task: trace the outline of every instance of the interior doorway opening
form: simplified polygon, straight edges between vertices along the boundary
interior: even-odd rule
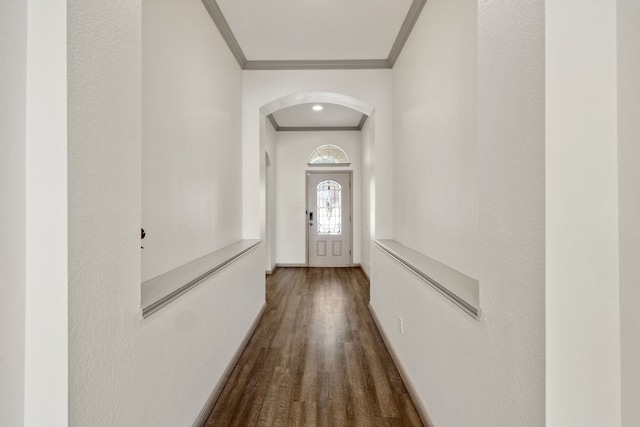
[[[351,108],[367,118],[360,130],[350,132],[351,140],[355,139],[356,151],[347,150],[351,164],[340,165],[340,171],[345,171],[350,175],[351,189],[347,182],[347,191],[351,197],[351,214],[346,214],[347,219],[351,218],[349,242],[325,242],[325,253],[348,254],[348,264],[354,266],[369,265],[369,248],[373,235],[375,215],[373,209],[375,182],[373,174],[373,166],[375,117],[373,105],[347,95],[325,92],[310,92],[294,94],[274,100],[260,108],[260,148],[262,153],[269,152],[270,166],[261,161],[261,206],[265,209],[261,221],[261,237],[265,243],[265,247],[274,249],[265,251],[267,274],[278,266],[309,266],[309,241],[307,233],[309,227],[307,187],[305,178],[310,154],[319,147],[326,144],[343,145],[334,139],[341,130],[311,129],[307,132],[277,131],[267,117],[277,111],[295,105],[315,103],[333,103]],[[295,133],[304,140],[314,139],[310,135],[317,135],[317,144],[304,150],[304,158],[299,163],[295,179],[286,177],[292,171],[290,164],[293,160],[283,147],[294,138]],[[337,172],[336,167],[313,167],[315,173],[323,169]],[[275,172],[276,179],[268,179],[266,174]]]

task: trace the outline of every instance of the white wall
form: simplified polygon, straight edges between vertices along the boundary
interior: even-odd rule
[[[266,157],[268,155],[269,163],[266,168],[265,176],[266,218],[265,242],[266,254],[266,271],[271,272],[275,269],[277,248],[276,247],[276,217],[277,181],[277,153],[276,132],[270,122],[265,123],[265,132],[264,136]]]
[[[264,302],[264,249],[259,247],[149,318],[140,321],[139,304],[141,264],[140,260],[141,184],[141,90],[141,19],[154,19],[143,13],[140,0],[130,0],[100,4],[69,0],[68,18],[69,76],[69,393],[69,425],[184,426],[193,423]],[[176,0],[144,5],[166,9],[177,25],[188,20],[192,24],[181,32],[169,28],[162,29],[180,39],[208,35],[205,45],[195,44],[188,49],[204,49],[200,54],[216,61],[210,72],[220,91],[214,91],[216,104],[228,100],[230,86],[239,79],[240,71],[199,0]],[[212,112],[217,135],[229,135],[230,141],[240,141],[239,118],[217,119],[216,113],[203,109],[199,113]],[[230,177],[224,167],[215,178],[239,182],[241,178],[240,158],[231,162],[235,172]],[[228,227],[227,217],[211,217],[211,228]],[[176,53],[166,49],[168,66],[184,67],[174,60]],[[240,207],[231,200],[233,208],[229,214],[241,215]],[[208,124],[193,132],[210,135]],[[212,30],[203,34],[205,21]],[[235,98],[242,98],[238,87]]]
[[[142,254],[142,279],[147,280],[240,239],[242,234],[241,216],[237,214],[242,205],[242,183],[238,176],[242,167],[240,126],[242,74],[207,13],[202,13],[204,6],[198,1],[179,3],[169,0],[143,1],[142,44],[142,225],[146,232]]]
[[[306,179],[305,170],[324,171],[349,170],[353,171],[352,186],[353,231],[352,235],[353,247],[353,263],[360,263],[361,232],[361,151],[362,139],[359,131],[286,131],[277,133],[278,158],[277,181],[276,228],[277,264],[306,264]],[[349,167],[340,168],[322,167],[308,167],[311,153],[324,144],[331,144],[341,147],[346,153],[351,163]]]
[[[393,81],[394,239],[472,277],[478,277],[478,184],[477,161],[477,97],[476,10],[475,3],[467,0],[439,1],[427,2],[420,19],[393,70]]]
[[[3,208],[0,224],[0,304],[0,386],[0,425],[15,426],[23,425],[24,400],[25,314],[25,197],[26,129],[27,7],[26,2],[18,0],[0,2],[0,61],[3,65],[0,69],[0,150],[0,204]]]
[[[371,245],[375,235],[375,231],[373,226],[375,223],[375,204],[375,173],[372,155],[375,148],[375,135],[374,131],[376,116],[375,111],[365,123],[360,133],[361,139],[362,168],[361,179],[362,196],[361,197],[361,258],[361,267],[367,277],[370,277],[370,257]]]
[[[633,0],[617,0],[618,102],[618,137],[619,193],[620,283],[621,338],[621,358],[622,426],[629,427],[640,425],[640,370],[637,363],[640,358],[640,335],[637,330],[640,323],[640,311],[637,307],[640,303],[640,262],[640,200],[640,167],[640,120],[640,78],[640,25],[640,2]]]
[[[26,261],[25,362],[25,425],[34,426],[46,424],[65,425],[68,419],[68,332],[67,181],[67,50],[66,1],[35,0],[29,2],[28,13],[27,86],[26,183]]]
[[[552,3],[546,5],[546,225],[547,229],[546,262],[546,355],[547,377],[546,391],[547,425],[557,426],[591,424],[620,426],[620,339],[618,225],[617,70],[616,43],[616,3],[604,0]]]
[[[391,70],[329,70],[325,71],[243,71],[243,230],[245,238],[256,238],[261,236],[261,223],[265,221],[255,212],[264,212],[264,205],[260,204],[261,180],[260,166],[263,149],[260,139],[260,128],[265,119],[260,117],[260,108],[275,100],[289,95],[316,91],[337,93],[350,96],[375,106],[375,117],[374,123],[375,144],[371,144],[371,155],[376,163],[374,181],[378,199],[372,217],[376,222],[370,225],[378,237],[387,238],[391,237],[391,201],[392,195],[391,158]],[[369,215],[363,210],[363,215]]]
[[[618,99],[618,128],[619,198],[620,274],[621,346],[622,426],[629,427],[640,425],[640,375],[638,364],[640,357],[640,335],[637,330],[640,323],[640,312],[637,308],[640,303],[640,262],[640,220],[640,194],[638,190],[640,186],[640,136],[640,82],[640,47],[640,3],[633,0],[617,0]]]
[[[406,144],[406,135],[415,135],[422,127],[439,141],[445,139],[459,150],[453,154],[448,147],[433,146],[433,155],[442,154],[452,170],[462,163],[471,168],[469,156],[473,156],[473,123],[460,122],[474,107],[461,104],[474,102],[473,76],[447,68],[462,64],[473,68],[473,48],[477,16],[477,158],[478,230],[477,248],[471,239],[460,240],[445,262],[476,275],[480,282],[481,319],[474,320],[378,249],[372,249],[371,278],[371,302],[383,327],[432,419],[437,426],[539,426],[545,424],[544,250],[544,2],[509,2],[429,0],[394,70],[394,104],[403,112],[394,123],[405,136],[393,143]],[[434,86],[451,87],[450,77],[463,79],[464,90],[454,89],[450,105],[434,105],[427,109],[424,99],[414,98],[407,87],[418,93],[444,97]],[[449,185],[469,190],[466,171],[458,171],[459,175],[443,171],[453,182]],[[450,213],[470,231],[473,215]],[[396,227],[410,215],[396,210]],[[444,52],[426,38],[432,38],[452,51]],[[455,207],[453,196],[443,196],[442,203]],[[404,319],[404,335],[398,332],[398,315]],[[424,125],[416,123],[418,111],[422,113]],[[428,154],[423,148],[410,145],[422,155]],[[399,149],[405,158],[410,152],[401,145]],[[477,251],[476,267],[471,262],[473,251]],[[445,108],[448,114],[442,117],[436,108]],[[423,69],[429,62],[434,69],[432,73]],[[442,127],[434,121],[439,118],[447,125]],[[407,82],[398,82],[399,76],[406,76]],[[402,161],[395,161],[396,168],[403,166]],[[415,233],[421,238],[428,238],[424,233]],[[418,67],[415,73],[407,68]]]

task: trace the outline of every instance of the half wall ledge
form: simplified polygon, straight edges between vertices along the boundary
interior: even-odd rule
[[[375,241],[375,245],[410,271],[439,292],[475,319],[479,319],[481,312],[479,304],[479,281],[468,276],[456,270],[402,244],[392,239],[380,239]]]
[[[215,274],[247,253],[255,248],[262,242],[258,239],[245,239],[234,243],[156,277],[143,282],[141,286],[141,306],[142,318],[146,318]]]

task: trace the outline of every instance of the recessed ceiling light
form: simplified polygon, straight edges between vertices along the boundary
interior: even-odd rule
[[[319,111],[323,110],[323,106],[321,105],[315,105],[311,108],[315,111]]]

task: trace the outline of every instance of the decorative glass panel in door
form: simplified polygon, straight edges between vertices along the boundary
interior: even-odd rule
[[[326,180],[319,183],[316,188],[317,200],[317,234],[328,234],[337,235],[341,234],[342,220],[341,198],[342,186],[337,182],[333,180]]]

